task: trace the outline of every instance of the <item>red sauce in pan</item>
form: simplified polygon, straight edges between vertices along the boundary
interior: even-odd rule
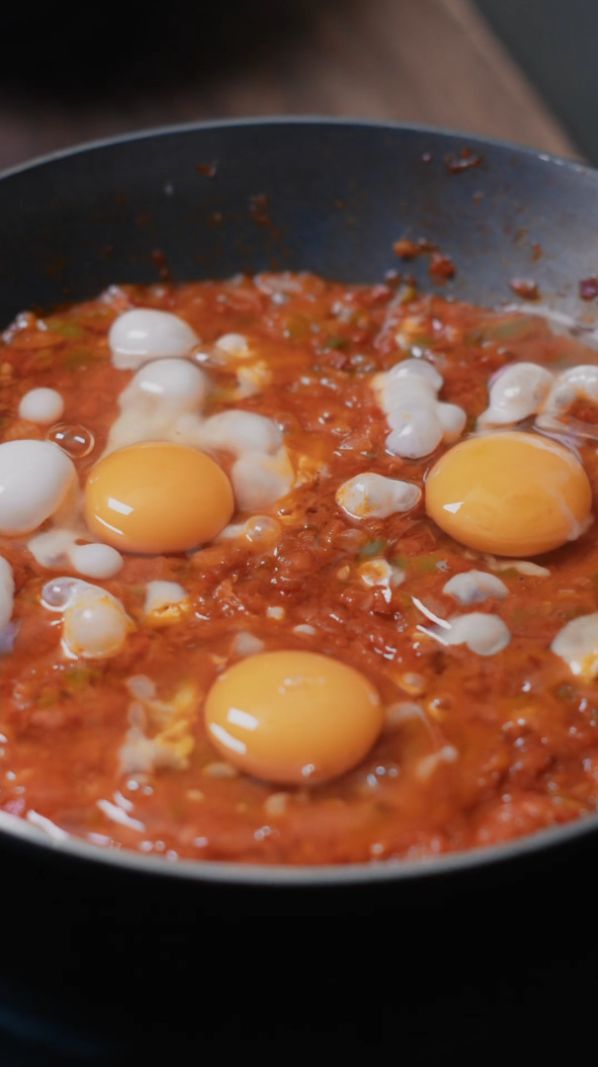
[[[286,447],[303,482],[271,509],[282,529],[278,542],[255,551],[226,540],[180,556],[126,556],[122,572],[102,584],[120,599],[136,625],[120,654],[102,661],[66,659],[55,618],[40,605],[40,590],[51,575],[36,563],[21,540],[0,537],[0,553],[12,564],[16,582],[14,647],[0,658],[0,809],[36,824],[102,845],[176,857],[264,863],[319,864],[421,857],[496,843],[595,812],[598,795],[598,692],[594,683],[577,680],[549,645],[566,622],[598,607],[598,551],[593,530],[540,560],[546,575],[501,571],[509,597],[475,606],[481,612],[499,612],[512,634],[508,648],[490,657],[475,656],[465,645],[444,648],[423,636],[414,596],[442,617],[456,608],[442,591],[448,576],[481,564],[426,517],[422,503],[409,513],[353,522],[334,502],[337,486],[366,469],[420,484],[447,445],[421,460],[404,460],[385,451],[386,424],[367,381],[373,372],[393,366],[401,355],[425,353],[443,369],[443,398],[466,409],[469,430],[487,405],[487,383],[493,372],[518,359],[550,365],[591,361],[572,338],[554,336],[541,317],[499,314],[433,297],[419,297],[409,285],[346,286],[307,275],[264,275],[225,282],[115,289],[105,296],[44,317],[22,316],[0,349],[0,441],[47,436],[48,430],[18,418],[18,401],[32,386],[52,386],[65,398],[65,422],[96,445],[75,463],[82,481],[103,450],[121,391],[131,375],[111,365],[106,333],[118,313],[136,305],[173,311],[193,326],[205,350],[225,332],[244,334],[269,370],[270,381],[234,406],[273,417],[284,429]],[[203,699],[217,675],[238,658],[238,633],[258,638],[266,650],[299,649],[320,652],[359,669],[376,687],[388,711],[388,723],[371,752],[354,770],[322,786],[285,788],[254,779],[227,763],[209,742],[202,716]],[[193,688],[193,710],[185,721],[188,758],[184,768],[124,775],[119,762],[132,700],[127,681],[140,675],[151,679],[161,702],[174,701],[185,685]],[[153,579],[176,581],[188,592],[193,609],[174,625],[157,629],[144,626],[140,615],[144,584]],[[360,581],[358,567],[372,557],[398,562],[407,578],[389,595]],[[209,410],[229,407],[235,379],[226,365],[205,363],[215,386]],[[596,442],[584,437],[577,443],[595,493],[598,484]],[[417,704],[417,712],[392,715],[393,707]],[[408,348],[397,351],[397,328]]]

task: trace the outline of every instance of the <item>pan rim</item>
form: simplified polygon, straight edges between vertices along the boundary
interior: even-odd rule
[[[163,856],[139,854],[131,849],[99,846],[65,833],[65,838],[53,837],[17,816],[0,811],[0,840],[5,836],[31,846],[81,862],[121,870],[126,873],[215,885],[280,889],[334,889],[351,886],[426,881],[453,876],[467,872],[474,874],[507,862],[524,860],[552,849],[569,844],[598,830],[598,814],[585,816],[565,824],[545,828],[500,844],[450,852],[419,860],[387,860],[330,865],[299,865],[265,864],[179,858],[171,862]]]
[[[558,166],[562,166],[598,181],[598,170],[578,160],[547,152],[501,138],[484,137],[458,129],[440,127],[430,124],[399,122],[342,116],[308,114],[282,116],[272,115],[193,121],[134,130],[116,136],[89,140],[28,159],[0,171],[0,181],[15,177],[27,171],[85,153],[157,137],[185,134],[206,130],[269,126],[324,126],[386,130],[390,132],[405,132],[421,133],[447,140],[460,139],[469,144],[502,149],[530,158]]]

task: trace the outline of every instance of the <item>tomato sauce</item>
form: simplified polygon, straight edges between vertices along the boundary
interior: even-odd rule
[[[68,659],[61,650],[58,620],[40,605],[40,590],[49,577],[18,539],[0,538],[0,552],[13,566],[16,583],[14,647],[0,656],[0,809],[100,845],[176,857],[297,865],[411,859],[496,843],[595,812],[598,795],[598,692],[594,684],[577,681],[549,643],[568,620],[598,607],[598,550],[593,527],[575,542],[540,559],[545,574],[499,571],[510,593],[498,608],[512,635],[507,649],[490,657],[475,656],[465,645],[443,649],[418,629],[423,620],[414,598],[442,617],[456,607],[441,591],[450,575],[488,563],[444,535],[426,516],[422,504],[407,514],[353,522],[335,503],[336,489],[364,469],[421,483],[445,446],[423,460],[404,460],[385,452],[386,425],[368,382],[373,372],[391,367],[401,356],[427,354],[445,378],[442,398],[466,408],[469,431],[487,404],[489,376],[515,359],[552,365],[593,360],[574,338],[554,335],[541,317],[492,312],[419,293],[398,279],[375,286],[340,285],[306,274],[262,275],[223,282],[114,288],[100,298],[42,317],[21,315],[0,348],[0,441],[47,436],[48,430],[18,418],[19,399],[33,386],[51,386],[64,396],[68,418],[93,437],[94,449],[75,462],[82,482],[103,449],[129,374],[111,366],[106,333],[117,314],[136,305],[172,311],[186,320],[201,339],[213,388],[209,411],[233,406],[273,417],[281,426],[299,484],[271,510],[283,531],[277,543],[257,549],[226,540],[180,556],[126,557],[122,572],[102,585],[121,600],[136,626],[118,656],[98,661]],[[257,637],[266,649],[315,650],[355,666],[376,685],[388,710],[388,725],[364,763],[336,781],[311,788],[278,788],[239,773],[216,753],[203,728],[202,701],[216,676],[236,659],[239,634]],[[183,768],[124,775],[118,758],[128,729],[131,677],[149,677],[165,705],[191,689],[193,711],[184,721],[189,757]],[[269,370],[270,380],[252,396],[233,401],[235,381],[228,368],[209,359],[210,344],[227,331],[244,334]],[[144,627],[141,612],[144,584],[154,578],[180,582],[192,599],[192,611],[171,627]],[[359,580],[358,565],[376,557],[400,564],[407,577],[389,596]],[[577,443],[595,495],[598,484],[597,444],[586,437]],[[393,707],[414,704],[413,714],[393,714]],[[497,601],[487,600],[475,610],[497,611]]]

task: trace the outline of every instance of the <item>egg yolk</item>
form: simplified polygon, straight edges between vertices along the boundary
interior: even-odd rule
[[[146,442],[118,450],[102,458],[91,470],[85,489],[85,518],[90,531],[101,540],[121,550],[146,554],[153,554],[186,551],[215,537],[230,520],[234,507],[233,493],[228,477],[209,456],[190,447],[164,442]]]
[[[572,452],[551,440],[531,433],[501,432],[467,439],[443,455],[431,469],[426,482],[426,511],[439,527],[459,542],[476,550],[509,556],[532,556],[552,550],[578,537],[588,526],[591,516],[592,492],[585,470]]]
[[[288,785],[310,785],[329,781],[351,769],[365,757],[381,730],[383,714],[377,691],[364,676],[349,666],[320,654],[297,651],[277,651],[253,655],[232,666],[217,679],[208,695],[205,707],[205,719],[210,740],[226,759],[248,773],[265,780]]]

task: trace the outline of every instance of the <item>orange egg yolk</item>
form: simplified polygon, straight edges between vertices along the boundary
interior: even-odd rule
[[[592,494],[588,478],[582,465],[571,451],[549,439],[536,434],[517,432],[498,432],[467,439],[446,452],[431,469],[425,487],[427,512],[440,528],[459,542],[477,550],[505,556],[534,556],[554,549],[580,536],[590,523]]]
[[[164,442],[146,442],[118,450],[102,458],[91,470],[85,489],[85,519],[90,531],[99,539],[125,552],[155,554],[186,551],[215,537],[230,520],[234,507],[233,492],[227,475],[209,456],[190,447]]]
[[[205,707],[205,719],[210,740],[226,759],[246,772],[264,780],[287,785],[309,785],[329,781],[351,769],[364,758],[376,740],[382,727],[383,713],[377,691],[363,675],[347,665],[319,654],[297,651],[274,651],[250,656],[230,668],[219,677],[210,690]]]

